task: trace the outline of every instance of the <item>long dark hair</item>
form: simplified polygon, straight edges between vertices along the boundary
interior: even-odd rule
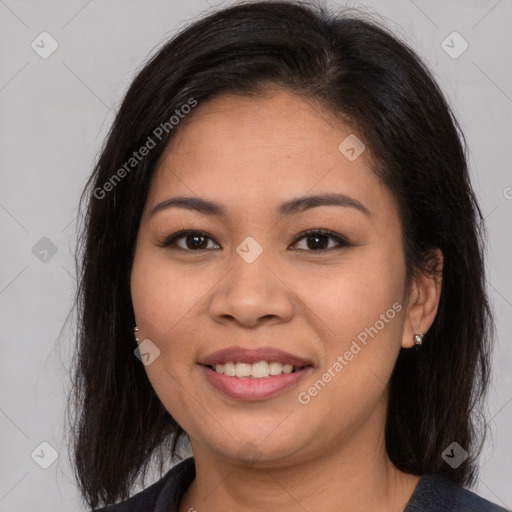
[[[161,466],[175,455],[186,434],[166,411],[151,386],[141,363],[134,355],[134,316],[130,292],[130,273],[140,219],[155,166],[168,142],[193,113],[177,122],[177,114],[186,112],[184,105],[200,104],[224,91],[254,97],[279,86],[317,101],[364,141],[376,172],[396,198],[403,227],[407,283],[416,272],[433,273],[431,249],[440,248],[444,256],[443,281],[438,313],[420,351],[402,350],[391,378],[385,443],[391,461],[401,470],[413,474],[438,473],[460,484],[472,484],[476,477],[476,463],[486,431],[481,408],[488,385],[490,352],[494,331],[492,313],[487,300],[483,256],[485,230],[482,216],[469,180],[464,137],[433,76],[413,51],[378,23],[355,11],[331,13],[324,6],[294,1],[249,1],[209,14],[174,36],[152,57],[134,79],[124,99],[80,201],[80,212],[87,203],[81,222],[76,258],[79,269],[79,284],[76,298],[78,329],[70,403],[75,472],[83,495],[91,507],[126,499],[137,480],[144,477],[155,458]],[[450,468],[440,455],[455,440],[471,455],[457,469]],[[147,144],[150,136],[155,145],[145,157],[132,161],[134,151]]]

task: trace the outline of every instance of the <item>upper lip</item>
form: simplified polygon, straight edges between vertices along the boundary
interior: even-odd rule
[[[235,346],[223,349],[212,353],[200,360],[199,364],[207,366],[213,366],[216,364],[223,364],[228,362],[255,363],[260,361],[279,362],[282,364],[290,364],[296,367],[300,367],[312,365],[311,361],[305,359],[295,355],[275,348],[266,347],[251,349]]]

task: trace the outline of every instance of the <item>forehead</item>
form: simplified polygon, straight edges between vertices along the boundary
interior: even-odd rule
[[[217,153],[230,153],[243,157],[242,152],[255,150],[266,155],[287,153],[288,157],[292,158],[294,154],[319,158],[322,154],[332,154],[332,142],[344,132],[342,124],[323,108],[313,100],[305,98],[286,90],[277,90],[258,97],[223,94],[199,105],[185,121],[171,142],[167,152],[173,152],[174,156],[187,154],[192,156],[205,150]],[[265,146],[270,150],[265,152]]]
[[[257,203],[266,205],[310,193],[340,192],[355,197],[372,211],[391,199],[386,188],[371,169],[368,156],[364,150],[356,160],[350,160],[338,147],[349,137],[354,137],[349,128],[312,100],[305,99],[290,92],[281,90],[259,98],[226,94],[199,104],[180,127],[159,162],[150,191],[149,201],[154,203],[165,199],[171,194],[201,195],[222,203],[236,203],[242,207],[254,207]]]

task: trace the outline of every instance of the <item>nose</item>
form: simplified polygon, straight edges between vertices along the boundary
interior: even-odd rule
[[[246,327],[255,327],[260,324],[268,324],[286,322],[290,320],[294,314],[293,287],[282,279],[276,267],[261,254],[253,263],[248,263],[235,254],[231,269],[215,289],[214,295],[209,306],[210,315],[216,322],[225,323],[237,323]]]

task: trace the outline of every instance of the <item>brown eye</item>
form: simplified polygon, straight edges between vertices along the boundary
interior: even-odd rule
[[[205,233],[198,231],[180,231],[166,238],[160,246],[173,249],[188,251],[198,251],[210,249],[213,247],[208,247],[208,240],[212,241],[214,240]],[[185,243],[177,243],[183,239]]]
[[[311,252],[319,251],[324,252],[342,247],[346,247],[351,245],[348,240],[343,237],[342,236],[327,230],[310,230],[303,233],[297,238],[294,244],[303,239],[307,240],[305,248],[301,248],[298,250],[305,250]],[[335,241],[335,246],[329,246],[330,241]]]

